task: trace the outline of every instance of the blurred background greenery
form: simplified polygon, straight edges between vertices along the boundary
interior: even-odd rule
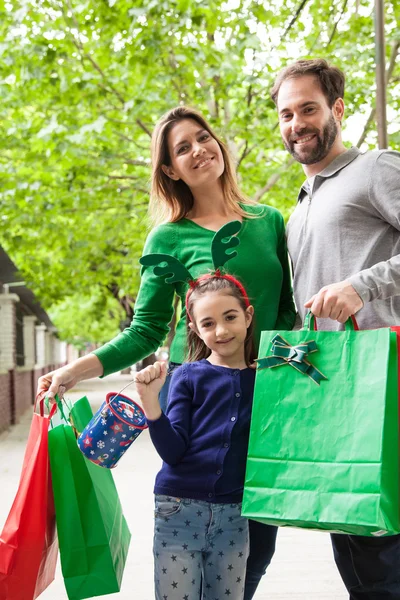
[[[241,186],[250,197],[279,208],[287,219],[293,208],[303,178],[301,166],[293,162],[281,144],[275,108],[268,94],[277,70],[298,58],[325,57],[344,70],[347,77],[345,143],[367,149],[376,147],[375,94],[375,53],[373,3],[369,0],[294,1],[206,0],[12,0],[0,3],[0,142],[0,242],[20,269],[22,275],[52,317],[63,340],[105,342],[131,320],[139,282],[138,260],[149,226],[147,220],[150,136],[155,123],[163,113],[181,102],[199,108],[226,141],[234,157]],[[400,69],[397,58],[400,45],[400,3],[386,1],[385,8],[388,131],[390,148],[400,149]]]

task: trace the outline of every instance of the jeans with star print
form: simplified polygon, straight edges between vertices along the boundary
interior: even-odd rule
[[[153,552],[154,556],[155,590],[155,600],[243,600],[246,565],[249,549],[248,520],[241,516],[241,503],[231,504],[218,504],[197,500],[155,495],[155,527]]]

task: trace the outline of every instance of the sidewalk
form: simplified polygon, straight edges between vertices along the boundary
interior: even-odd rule
[[[154,478],[161,462],[152,445],[146,430],[136,440],[113,473],[127,520],[132,534],[132,539],[120,594],[97,597],[112,600],[154,600],[152,544],[153,522],[153,498],[152,493]],[[334,564],[328,535],[320,532],[310,532],[282,527],[279,533],[276,553],[267,575],[263,578],[254,600],[282,600],[286,599],[323,600],[346,600],[347,595]],[[2,528],[14,498],[18,484],[25,446],[30,424],[30,414],[28,410],[19,424],[0,436],[0,478],[1,484],[0,507],[0,528]],[[86,394],[95,412],[104,399],[108,391],[118,391],[130,380],[130,376],[112,375],[103,380],[97,379],[81,383],[71,392],[66,396],[74,400]],[[59,564],[55,582],[39,597],[44,600],[67,600]],[[133,386],[125,391],[127,395],[134,398],[135,393]]]

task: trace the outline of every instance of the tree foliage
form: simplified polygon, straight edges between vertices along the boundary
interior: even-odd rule
[[[1,162],[2,185],[0,195],[1,241],[45,306],[51,310],[62,336],[88,335],[95,341],[103,341],[130,319],[139,281],[138,260],[147,231],[146,217],[149,183],[149,141],[155,122],[165,111],[182,102],[200,108],[226,140],[236,161],[241,185],[249,196],[278,207],[287,217],[292,209],[302,177],[301,167],[290,160],[280,141],[275,108],[268,94],[277,70],[295,58],[322,56],[331,60],[346,72],[348,82],[346,96],[347,114],[357,115],[357,141],[374,148],[376,141],[374,114],[375,64],[373,5],[369,0],[352,0],[311,2],[307,0],[227,0],[11,0],[2,5],[0,27]],[[400,4],[386,1],[386,41],[388,76],[388,114],[391,147],[400,147],[400,69],[396,61],[400,43]]]

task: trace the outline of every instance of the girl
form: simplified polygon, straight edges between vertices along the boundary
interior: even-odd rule
[[[161,409],[158,397],[166,377],[166,366],[158,362],[135,375],[136,386],[148,421],[151,438],[164,463],[155,481],[155,522],[154,547],[156,600],[206,599],[225,598],[239,600],[243,598],[246,566],[249,544],[247,519],[241,517],[241,507],[255,373],[249,366],[254,359],[252,328],[254,311],[243,288],[236,279],[222,275],[199,277],[193,290],[189,290],[187,305],[189,359],[197,359],[176,369],[172,378],[167,416]]]
[[[165,253],[175,256],[196,276],[212,268],[211,241],[214,234],[224,223],[239,219],[243,224],[239,234],[241,251],[238,256],[230,261],[230,272],[243,281],[254,302],[256,323],[255,338],[257,348],[261,330],[292,329],[295,320],[283,219],[279,212],[272,207],[256,204],[245,197],[238,187],[231,159],[224,144],[214,133],[205,119],[197,111],[184,107],[177,107],[166,114],[156,126],[152,140],[152,185],[150,209],[154,222],[165,221],[150,232],[143,253]],[[114,339],[94,352],[39,378],[38,392],[49,390],[49,396],[72,388],[79,381],[98,376],[105,376],[135,363],[155,351],[165,339],[173,313],[174,294],[181,299],[182,309],[170,351],[170,371],[186,360],[185,309],[186,284],[179,283],[174,286],[155,276],[152,269],[143,266],[141,284],[135,306],[135,315],[131,325]],[[250,554],[246,579],[245,600],[251,600],[260,579],[271,559],[275,546],[276,528],[250,521]],[[168,391],[169,375],[161,393],[161,403],[164,410]]]

